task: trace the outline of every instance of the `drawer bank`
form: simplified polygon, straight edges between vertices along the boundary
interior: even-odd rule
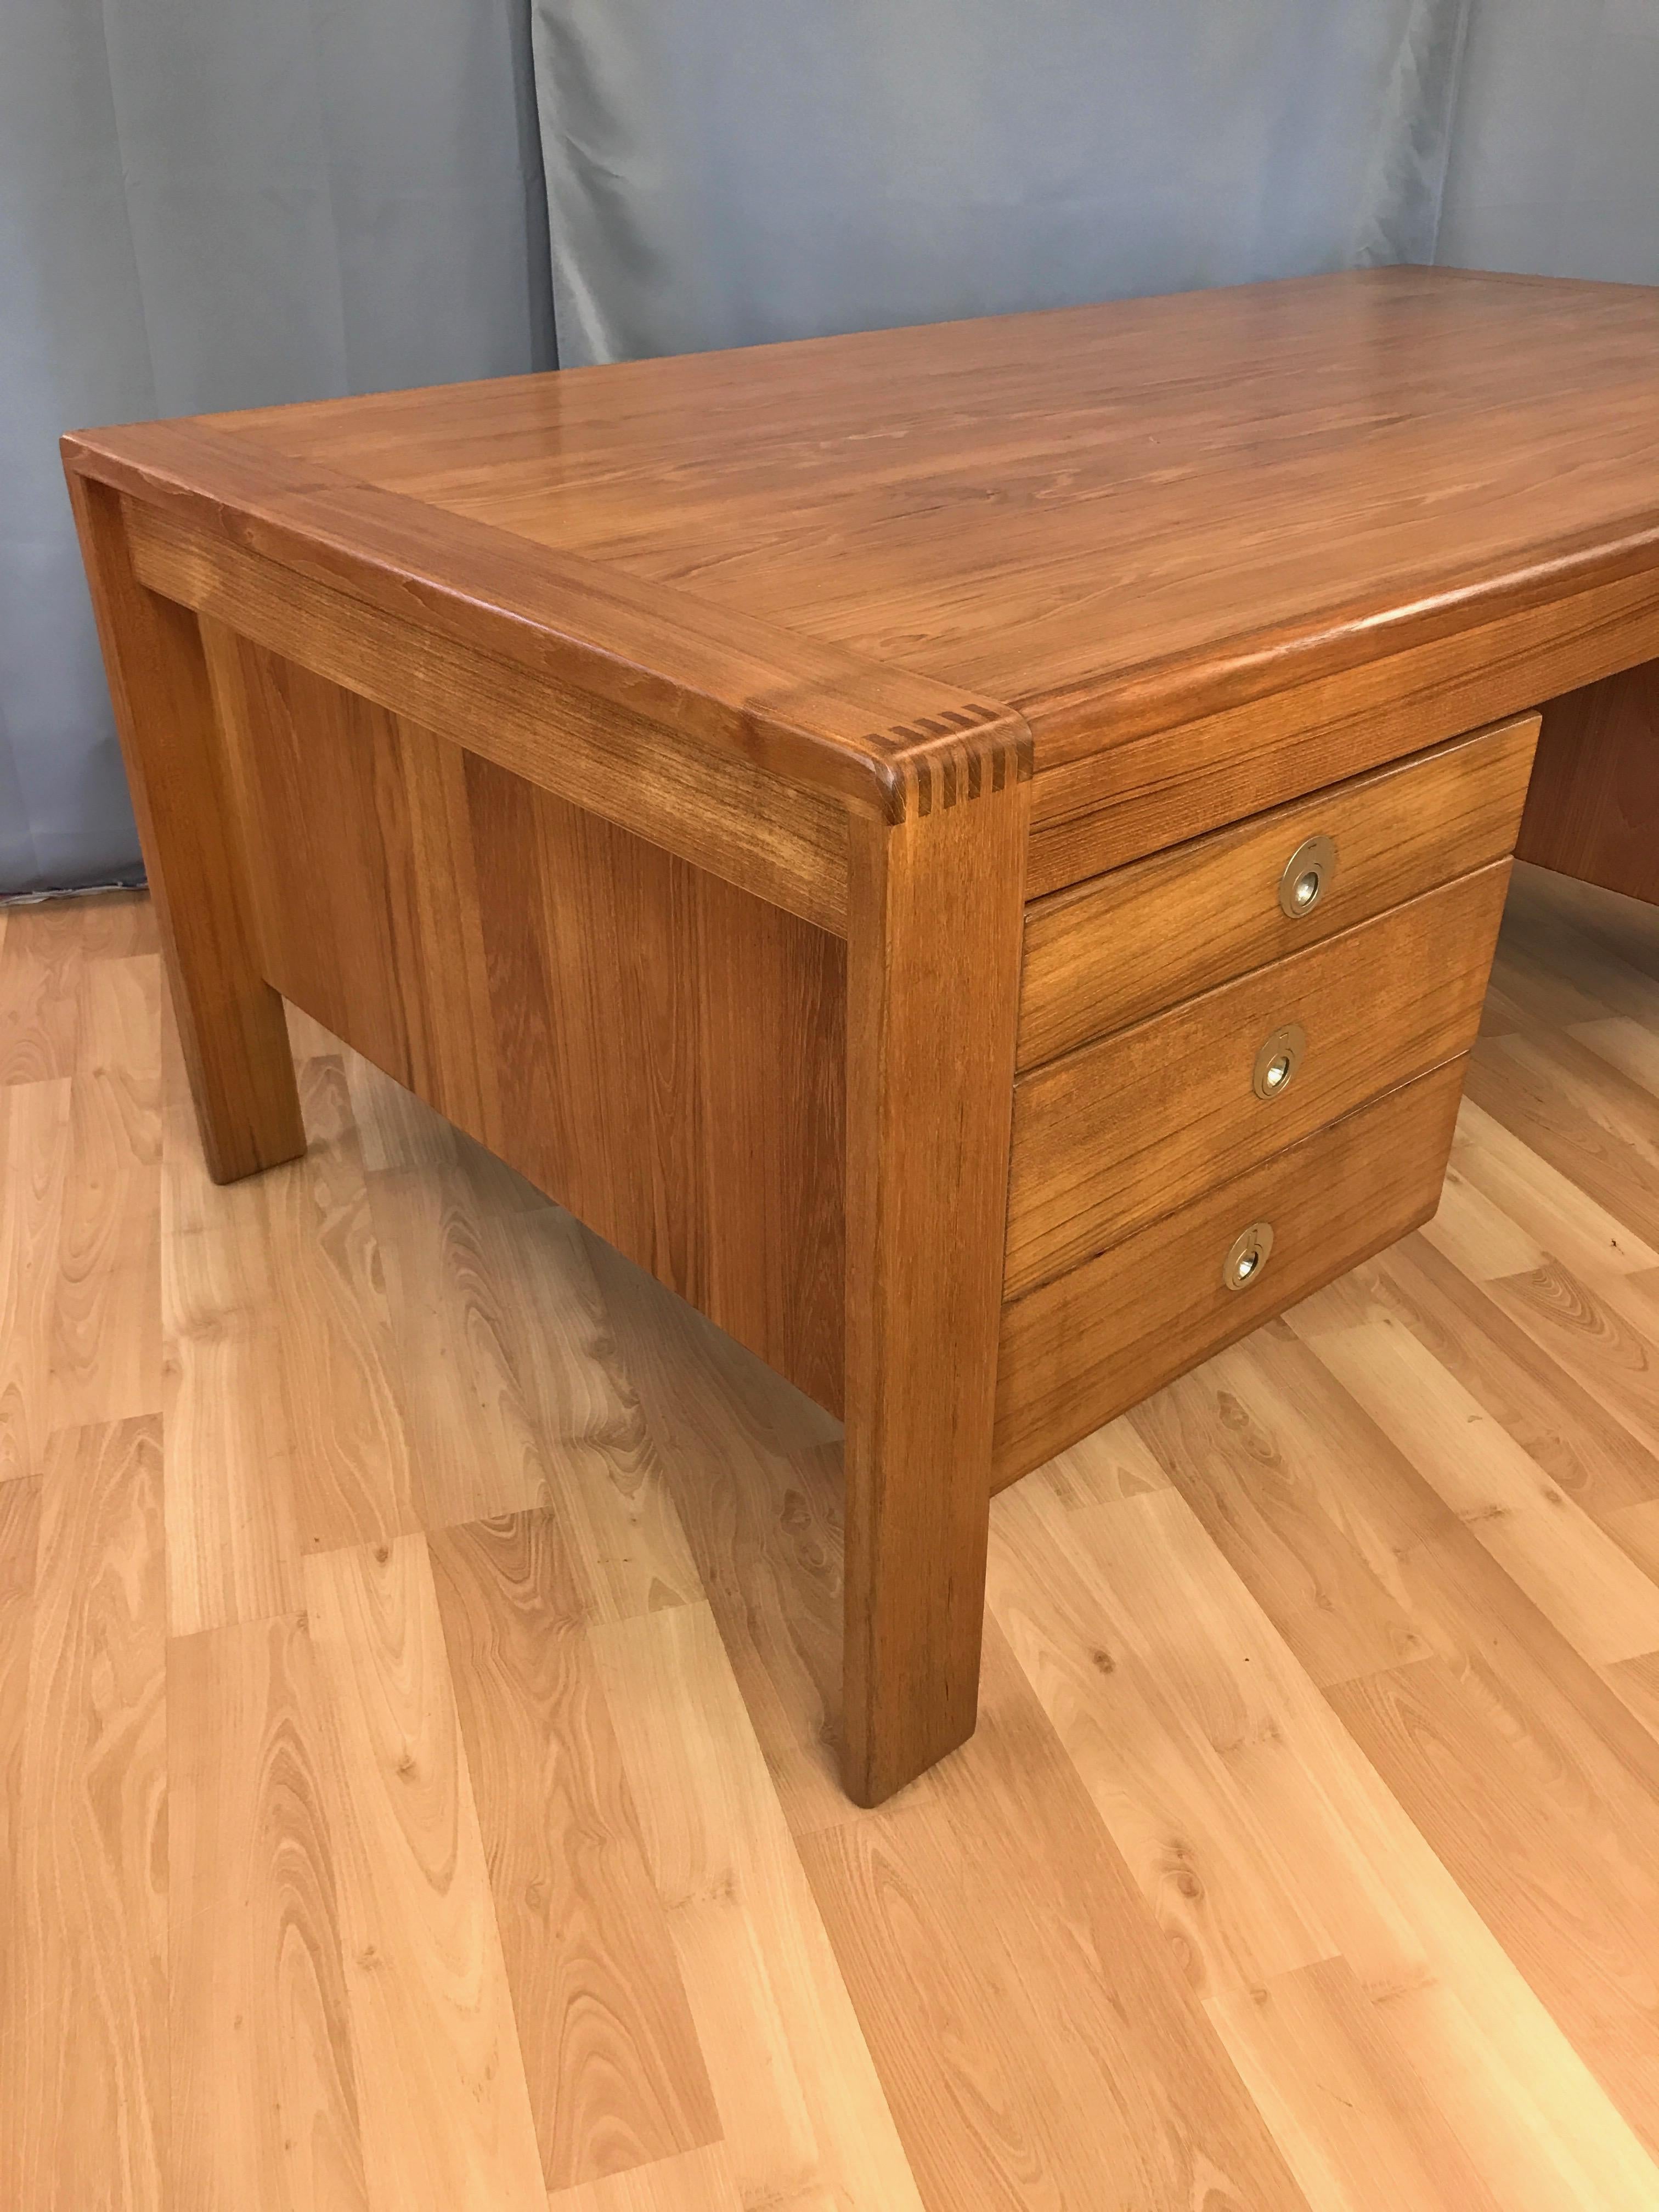
[[[75,434],[64,449],[208,1164],[223,1182],[304,1150],[282,1001],[291,1000],[480,1140],[845,1420],[844,1778],[872,1803],[965,1739],[974,1725],[991,1492],[1434,1211],[1514,853],[1658,896],[1659,295],[1638,289],[1398,269]]]

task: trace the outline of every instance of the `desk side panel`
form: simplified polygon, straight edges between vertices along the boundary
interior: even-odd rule
[[[1555,698],[1545,709],[1534,773],[1516,850],[1519,858],[1653,903],[1659,903],[1659,659]]]
[[[845,948],[839,939],[264,647],[216,628],[211,653],[254,865],[263,973],[287,997],[494,1152],[820,1402],[840,1411],[842,1368]]]

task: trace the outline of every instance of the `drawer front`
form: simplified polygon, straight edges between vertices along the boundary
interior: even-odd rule
[[[1430,1217],[1438,1202],[1466,1062],[1461,1058],[1384,1097],[1003,1309],[999,1356],[994,1481],[1001,1487]]]
[[[1520,820],[1540,721],[1530,715],[1413,757],[1032,903],[1027,909],[1018,1036],[1018,1066],[1029,1068],[1252,969],[1286,956],[1511,852]]]
[[[1015,1088],[1005,1295],[1015,1297],[1313,1133],[1367,1100],[1468,1049],[1477,1030],[1510,866],[1504,860],[1018,1079]]]

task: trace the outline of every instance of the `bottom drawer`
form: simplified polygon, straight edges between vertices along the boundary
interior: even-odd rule
[[[1459,1057],[1384,1096],[1003,1308],[999,1353],[994,1486],[1000,1488],[1430,1217],[1437,1206],[1462,1085],[1466,1058]]]

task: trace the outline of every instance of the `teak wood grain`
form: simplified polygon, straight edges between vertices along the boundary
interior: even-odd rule
[[[210,1173],[228,1181],[295,1157],[306,1146],[281,1003],[257,961],[246,870],[198,627],[191,612],[145,589],[135,572],[120,503],[103,484],[70,472],[70,489],[122,748],[168,965],[181,1039]]]
[[[1298,951],[1510,852],[1532,760],[1538,721],[1530,716],[1493,732],[1477,734],[1331,788],[1031,903],[1026,911],[1018,1055],[1023,1071],[1253,969]],[[1292,854],[1314,836],[1329,836],[1336,848],[1335,866],[1309,912],[1286,915],[1279,902],[1280,879]]]
[[[804,784],[889,809],[915,752],[972,726],[1033,733],[1036,890],[1055,887],[1043,831],[1139,792],[1201,799],[1146,826],[1144,852],[1659,654],[1659,491],[1650,354],[1659,329],[1659,294],[1639,289],[1403,268],[773,347],[74,436],[70,465],[355,596],[604,697]]]
[[[477,387],[216,418],[216,428],[303,471],[334,468],[625,577],[696,595],[713,623],[744,614],[1018,704],[1032,726],[1039,775],[1066,760],[1522,610],[1655,567],[1659,517],[1651,350],[1659,332],[1659,292],[1438,270],[1392,269],[593,369]]]
[[[136,569],[156,590],[363,699],[441,732],[507,770],[650,838],[652,842],[840,934],[845,932],[847,833],[844,811],[830,799],[769,776],[737,755],[721,758],[698,746],[665,748],[663,727],[627,704],[551,684],[471,644],[432,633],[334,587],[126,501]]]
[[[1007,1194],[1021,915],[1030,793],[1020,754],[1011,748],[965,760],[957,805],[887,824],[854,822],[847,987],[847,1577],[843,1706],[848,1788],[860,1803],[874,1804],[972,1733],[976,1711],[989,1492],[988,1481]]]
[[[1645,570],[1406,647],[1368,664],[1208,714],[1193,722],[1117,742],[1043,775],[1036,792],[1030,886],[1034,894],[1050,890],[1314,788],[1538,703],[1564,690],[1659,656],[1659,583]]]
[[[1659,659],[1553,700],[1545,715],[1536,769],[1516,848],[1521,858],[1647,901],[1659,902]]]
[[[732,764],[741,791],[743,763],[893,820],[910,792],[927,791],[936,757],[946,775],[963,732],[998,732],[1017,743],[1026,732],[1018,714],[932,679],[740,617],[725,617],[659,586],[642,589],[599,565],[528,548],[512,533],[447,514],[316,465],[286,468],[204,419],[68,435],[62,443],[69,471],[96,478],[183,527],[184,548],[194,550],[204,534],[228,552],[240,550],[323,586],[341,586],[366,606],[412,622],[418,629],[527,668],[553,693],[562,688],[641,714],[655,726],[659,764],[695,761],[700,748]],[[213,556],[186,564],[190,592],[234,592],[250,571],[230,566],[218,580]],[[556,774],[557,732],[539,748],[549,774]],[[266,577],[265,587],[277,595],[294,588],[285,577]],[[178,536],[160,558],[179,559]]]
[[[824,1404],[841,1409],[845,949],[839,939],[292,662],[207,623],[249,814],[247,840],[266,975],[283,994],[556,1199]]]
[[[308,1011],[846,1418],[846,1778],[866,1800],[895,1790],[972,1727],[1001,1301],[1254,1170],[1261,1158],[1468,1044],[1528,741],[1517,730],[1390,775],[1389,764],[1659,655],[1659,295],[1627,288],[1398,270],[70,435],[64,443],[211,1173],[228,1177],[292,1158],[303,1141],[278,993]],[[527,1504],[531,1476],[428,1462],[383,1386],[393,1311],[414,1303],[430,1220],[395,1218],[372,1325],[330,1333],[368,1266],[362,1176],[338,1111],[344,1072],[320,1071],[326,1139],[271,1195],[271,1214],[328,1221],[302,1334],[317,1375],[358,1374],[366,1414],[343,1451],[318,1436],[308,1395],[290,1409],[307,1528],[402,1540],[428,1488]],[[1044,977],[1058,907],[1030,917],[1031,1040],[1014,1083],[1024,902],[1184,844],[1148,874],[1081,893],[1109,941],[1148,887],[1149,929],[1214,908],[1216,857],[1260,854],[1310,793],[1338,807],[1366,890],[1322,944],[1220,925],[1212,968],[1172,961],[1156,1003]],[[1314,975],[1308,1063],[1266,1121],[1235,1100],[1238,1029]],[[102,1324],[65,1310],[65,1377]],[[69,1050],[70,1019],[31,1049]]]
[[[1506,859],[1023,1076],[1016,1085],[1009,1195],[1006,1294],[1013,1297],[1394,1086],[1466,1051],[1477,1028],[1509,873]],[[1259,1047],[1291,1023],[1305,1031],[1305,1052],[1283,1090],[1263,1098],[1251,1085]]]
[[[1437,1203],[1464,1074],[1459,1058],[1374,1102],[1006,1305],[999,1343],[994,1480],[1000,1487],[1061,1450],[1084,1422],[1097,1427],[1226,1344],[1427,1218]],[[1271,1224],[1274,1242],[1258,1283],[1234,1291],[1223,1282],[1222,1261],[1235,1235],[1258,1220]]]

